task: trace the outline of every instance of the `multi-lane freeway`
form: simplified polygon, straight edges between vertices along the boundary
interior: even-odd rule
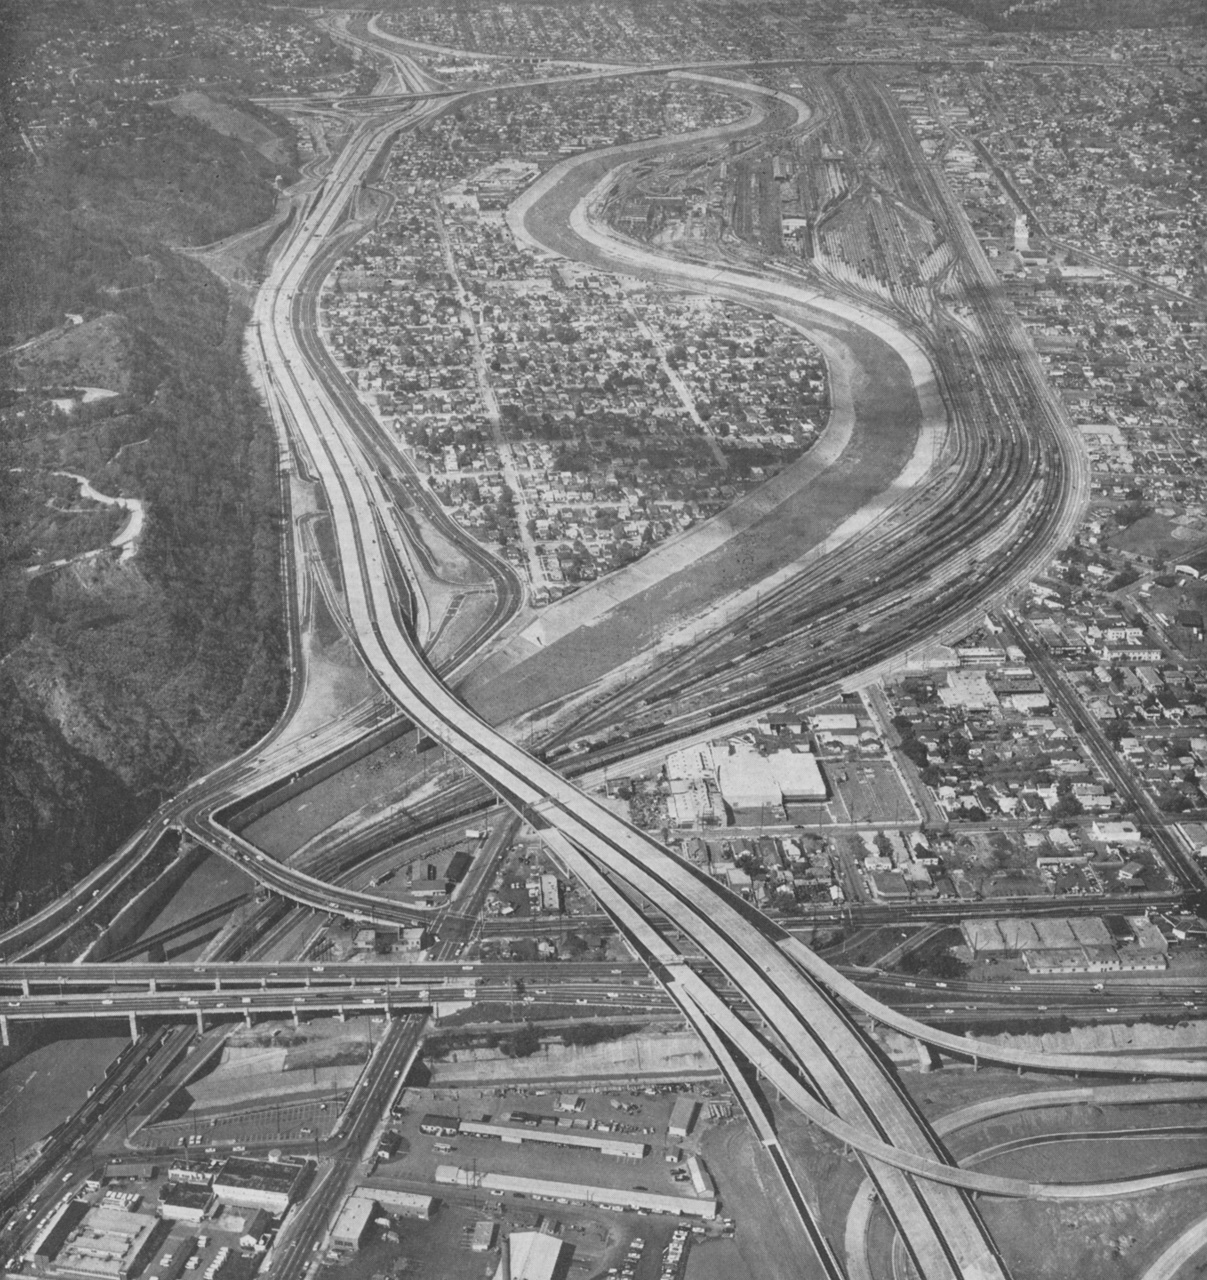
[[[1002,1275],[992,1242],[962,1187],[992,1187],[951,1166],[941,1145],[831,992],[892,1026],[956,1052],[962,1043],[879,1005],[732,895],[500,735],[452,696],[418,651],[389,585],[392,548],[380,515],[387,501],[377,469],[344,419],[329,370],[308,360],[305,319],[323,269],[317,247],[338,225],[351,188],[371,161],[370,139],[389,130],[378,124],[362,131],[366,146],[350,146],[256,304],[274,394],[284,401],[300,447],[326,490],[348,607],[362,655],[382,686],[409,715],[535,823],[563,839],[568,851],[612,898],[611,912],[633,939],[643,941],[648,926],[628,899],[639,894],[673,919],[695,948],[717,965],[772,1032],[754,1034],[729,1008],[698,988],[680,1005],[710,1042],[720,1030],[762,1069],[781,1077],[797,1104],[866,1153],[869,1168],[921,1272],[929,1277]],[[1129,1061],[1127,1073],[1205,1074],[1207,1064]],[[662,939],[659,971],[677,993],[685,981]],[[1125,1069],[1098,1059],[1060,1057],[1060,1068],[1105,1071]],[[963,1053],[1001,1061],[1003,1051],[963,1042]]]
[[[254,307],[264,386],[293,451],[324,489],[349,619],[361,656],[391,701],[536,826],[591,889],[716,1055],[776,1163],[823,1273],[839,1273],[799,1186],[808,1179],[776,1139],[772,1120],[742,1072],[747,1064],[763,1074],[812,1121],[859,1152],[918,1272],[929,1279],[1003,1277],[1006,1272],[970,1194],[1076,1195],[959,1168],[857,1022],[851,1010],[948,1053],[983,1061],[1084,1073],[1207,1077],[1207,1063],[1151,1057],[1110,1058],[1013,1050],[946,1034],[881,1003],[737,897],[502,735],[455,698],[425,657],[415,636],[416,549],[391,513],[404,481],[381,465],[390,448],[329,359],[317,334],[316,301],[356,191],[388,140],[455,104],[456,96],[433,101],[409,99],[357,125],[330,172],[287,235]],[[900,545],[902,535],[942,516],[944,529],[922,548],[907,546],[892,582],[876,580],[817,602],[832,652],[807,675],[819,687],[900,650],[901,639],[887,623],[906,603],[902,583],[930,584],[935,627],[964,617],[1038,562],[1069,529],[1083,467],[1058,415],[1045,413],[1024,433],[1012,417],[1008,437],[991,439],[954,415],[948,424],[962,451],[939,482],[894,505],[893,518],[861,522],[846,551],[853,570]],[[596,265],[645,273],[776,311],[804,302],[883,335],[925,373],[925,352],[886,322],[819,294],[800,300],[787,280],[713,267],[700,275],[647,250],[639,262],[590,222],[584,204],[623,156],[595,157],[593,172],[570,165],[533,192],[525,217],[564,253],[590,252]],[[297,766],[264,750],[190,791],[142,840],[156,842],[171,824],[194,830],[263,883],[298,902],[369,920],[415,919],[422,914],[368,893],[337,887],[266,858],[221,821],[231,805]],[[274,1274],[296,1276],[306,1266],[373,1123],[422,1033],[418,1019],[393,1023],[350,1113],[346,1142],[273,1259]],[[316,983],[314,966],[274,990],[270,974],[244,973],[242,992],[172,989],[123,994],[150,1010],[169,1002],[217,1008],[278,1008],[283,995],[321,1002],[349,995],[376,1005],[401,988],[352,986],[353,974]],[[644,903],[669,921],[689,952],[713,965],[742,1003],[740,1014],[687,964],[683,951],[639,909]],[[95,889],[92,882],[7,944],[11,952],[66,926]],[[12,1006],[78,1000],[104,1012],[109,996],[24,994]],[[991,580],[970,571],[969,539],[980,539]],[[984,265],[957,210],[951,214],[973,268]],[[716,132],[729,140],[760,130],[761,116]],[[1005,325],[992,334],[1003,350],[1017,348],[1017,335]],[[767,114],[782,111],[785,96],[766,93]],[[96,893],[116,891],[113,876],[96,881]],[[203,985],[223,977],[201,972]]]

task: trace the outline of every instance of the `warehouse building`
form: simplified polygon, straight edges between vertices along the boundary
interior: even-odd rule
[[[490,1250],[494,1245],[496,1233],[496,1224],[490,1220],[481,1220],[475,1224],[470,1247],[473,1252],[485,1252]]]
[[[117,1180],[132,1180],[149,1181],[154,1179],[156,1174],[156,1166],[150,1163],[138,1162],[114,1162],[106,1164],[104,1171],[106,1179]]]
[[[719,788],[725,801],[736,815],[783,810],[785,805],[821,801],[827,798],[827,789],[815,757],[806,750],[780,750],[765,755],[751,747],[739,743],[731,745],[729,754],[719,758],[717,775]]]
[[[395,1216],[425,1220],[429,1219],[433,1213],[434,1201],[432,1197],[416,1193],[362,1186],[359,1190],[375,1199],[382,1209]]]
[[[563,1280],[567,1270],[568,1256],[562,1241],[553,1236],[538,1232],[515,1232],[507,1237],[494,1280]]]
[[[711,1178],[699,1157],[693,1155],[687,1159],[686,1166],[695,1194],[702,1199],[715,1198],[715,1189]]]
[[[709,1220],[716,1218],[717,1204],[715,1198],[680,1197],[622,1188],[566,1183],[507,1174],[483,1173],[454,1166],[441,1165],[436,1168],[435,1181],[440,1184],[497,1191],[544,1200],[563,1201],[570,1204],[593,1205],[620,1212],[631,1211],[698,1217]]]
[[[430,1113],[423,1116],[419,1125],[420,1132],[427,1135],[446,1136],[454,1136],[460,1131],[461,1121],[457,1118]]]
[[[148,1214],[103,1206],[89,1208],[85,1211],[73,1230],[66,1234],[53,1260],[38,1252],[38,1245],[33,1252],[35,1265],[59,1275],[89,1280],[127,1280],[141,1271],[168,1230],[158,1219]]]
[[[668,1136],[676,1138],[686,1138],[692,1131],[699,1109],[699,1100],[689,1095],[682,1095],[675,1100],[668,1126]]]
[[[214,1178],[213,1191],[222,1203],[265,1209],[274,1215],[284,1214],[296,1198],[308,1171],[307,1164],[290,1161],[263,1161],[236,1157],[226,1161]]]
[[[210,1187],[196,1184],[180,1184],[169,1182],[159,1192],[157,1212],[161,1218],[184,1222],[199,1223],[207,1217],[216,1203],[216,1197]]]
[[[88,1202],[76,1198],[64,1203],[49,1219],[36,1236],[26,1256],[37,1271],[44,1271],[57,1256],[69,1236],[81,1222],[90,1209]]]
[[[555,1129],[537,1130],[483,1122],[463,1121],[460,1126],[460,1134],[468,1136],[499,1139],[510,1144],[533,1142],[565,1147],[576,1147],[596,1150],[602,1154],[622,1159],[641,1160],[649,1150],[644,1144],[614,1139],[588,1132]]]
[[[378,1209],[374,1197],[358,1189],[345,1200],[332,1229],[331,1248],[336,1252],[345,1255],[358,1252],[370,1232],[374,1215]]]

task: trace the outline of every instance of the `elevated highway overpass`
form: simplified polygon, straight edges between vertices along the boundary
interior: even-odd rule
[[[288,1015],[296,1022],[302,1017],[336,1013],[340,1018],[377,1011],[385,1012],[425,1010],[438,1000],[474,999],[477,989],[437,982],[430,987],[375,985],[253,990],[242,995],[237,991],[197,991],[188,995],[166,992],[120,992],[111,997],[76,994],[20,997],[0,1002],[0,1042],[8,1046],[10,1023],[127,1019],[132,1040],[139,1037],[139,1018],[195,1021],[199,1033],[204,1031],[207,1017],[239,1017],[250,1025],[254,1015]]]
[[[648,926],[630,900],[639,896],[664,913],[701,953],[721,969],[770,1030],[757,1035],[683,965],[677,954],[658,966],[659,975],[706,1040],[722,1036],[816,1123],[862,1152],[919,1270],[927,1276],[1003,1276],[1002,1264],[966,1193],[1039,1194],[974,1171],[956,1169],[894,1077],[832,994],[841,978],[745,904],[503,737],[455,699],[422,658],[386,586],[388,553],[377,514],[383,499],[379,477],[342,419],[328,369],[308,356],[316,281],[310,271],[314,250],[301,235],[289,248],[257,303],[266,361],[277,374],[272,390],[286,401],[301,442],[326,491],[353,624],[362,655],[384,689],[410,716],[538,826],[562,839],[571,858],[614,892],[613,914],[633,937]],[[1087,1056],[1062,1055],[1057,1070],[1207,1075],[1207,1063],[1114,1064]],[[342,208],[339,190],[356,181],[356,161],[333,180],[305,229],[315,239],[331,234]],[[897,1028],[928,1041],[940,1033],[908,1019],[896,1019]],[[868,1010],[866,998],[854,987],[841,995],[858,1009]],[[994,1061],[994,1049],[963,1043],[961,1051]]]
[[[654,965],[656,972],[694,1026],[727,1062],[753,1065],[811,1120],[859,1152],[919,1271],[929,1279],[1002,1277],[1006,1272],[968,1194],[1035,1195],[1039,1190],[954,1166],[938,1139],[837,997],[876,1018],[883,1010],[853,986],[742,901],[502,736],[453,697],[420,653],[390,583],[395,545],[377,513],[389,502],[378,472],[347,423],[330,372],[313,359],[313,303],[323,267],[317,248],[336,231],[351,196],[383,142],[405,124],[423,118],[420,107],[359,129],[338,159],[332,176],[284,249],[256,304],[269,394],[284,406],[291,430],[325,490],[351,618],[361,653],[383,689],[414,720],[552,838]],[[685,965],[683,956],[647,923],[634,903],[643,899],[662,912],[697,950],[722,971],[763,1023],[756,1032]],[[1141,1068],[1084,1056],[1035,1054],[1030,1065],[1085,1072],[1203,1076],[1207,1064],[1165,1061]],[[897,1028],[930,1043],[934,1029],[904,1018]],[[993,1048],[959,1041],[963,1055],[995,1061]],[[311,893],[303,882],[290,878],[280,892]],[[377,908],[356,900],[354,910]],[[252,854],[245,860],[268,871]]]
[[[352,963],[333,961],[238,961],[220,962],[0,964],[0,990],[33,994],[40,988],[121,988],[138,985],[151,990],[234,989],[244,987],[304,987],[376,985],[425,986],[445,982],[513,983],[518,979],[526,981],[554,981],[603,984],[649,977],[647,967],[626,962],[615,964],[591,962],[496,962],[450,963],[431,961],[408,963],[360,960]]]

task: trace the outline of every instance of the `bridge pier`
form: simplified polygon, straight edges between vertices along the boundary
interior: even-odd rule
[[[137,1041],[139,1037],[138,1025],[137,1020],[137,1015],[132,1009],[128,1015],[129,1019],[130,1035],[132,1041]]]
[[[30,985],[28,977],[22,977],[21,983],[23,995],[28,998],[31,994]]]
[[[6,1015],[0,1015],[0,1043],[5,1047],[9,1047],[10,1043],[9,1032],[8,1019]]]
[[[157,992],[157,979],[153,977],[149,981],[149,991],[152,995]]]
[[[204,1018],[202,1009],[199,1007],[196,1011],[196,1021],[198,1034],[203,1034],[205,1029],[204,1024]]]
[[[219,993],[222,989],[222,981],[221,977],[216,975],[214,979],[214,990]]]
[[[924,1074],[941,1067],[941,1059],[939,1055],[931,1046],[920,1040],[915,1039],[915,1046],[920,1073]]]
[[[292,1015],[292,1019],[295,1029],[300,1026],[300,1021],[298,1008],[295,1004],[291,1009]]]
[[[337,1014],[339,1022],[343,1023],[347,1021],[345,1008],[341,1004],[338,1008]]]
[[[252,1026],[252,1018],[250,1009],[244,1009],[243,1013],[246,1026],[249,1030]]]

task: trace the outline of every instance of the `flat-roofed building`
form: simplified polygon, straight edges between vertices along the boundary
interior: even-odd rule
[[[226,1161],[216,1175],[212,1187],[219,1200],[226,1204],[242,1205],[254,1208],[263,1208],[275,1215],[284,1214],[295,1199],[306,1176],[308,1168],[306,1164],[292,1161],[263,1161],[236,1157]]]
[[[698,1156],[689,1156],[686,1162],[686,1167],[696,1195],[701,1198],[713,1198],[715,1194],[715,1189],[711,1178]]]
[[[514,1144],[533,1142],[559,1146],[592,1149],[609,1156],[637,1160],[644,1158],[648,1150],[645,1144],[611,1138],[589,1132],[571,1131],[559,1128],[546,1130],[495,1124],[486,1122],[462,1121],[460,1128],[461,1135],[489,1138],[498,1138],[507,1143]]]
[[[167,1231],[158,1219],[148,1214],[100,1206],[89,1209],[64,1241],[54,1260],[52,1269],[55,1274],[90,1280],[125,1280],[141,1271],[156,1246],[156,1240]]]
[[[815,758],[810,752],[802,750],[781,750],[765,755],[744,744],[736,744],[718,762],[718,784],[725,802],[735,811],[749,811],[781,808],[786,804],[824,800],[828,792]]]
[[[156,1166],[150,1163],[142,1162],[112,1162],[105,1165],[105,1176],[110,1179],[117,1180],[135,1180],[148,1181],[153,1180],[156,1174]]]
[[[699,1102],[695,1097],[688,1095],[682,1095],[675,1100],[668,1126],[668,1135],[672,1137],[686,1138],[691,1132],[699,1110]]]
[[[809,723],[816,734],[852,733],[857,730],[857,716],[852,713],[820,713],[809,716]]]
[[[461,1121],[457,1118],[431,1113],[427,1113],[421,1119],[419,1125],[420,1132],[429,1135],[450,1136],[455,1135],[460,1131]]]
[[[216,1196],[209,1186],[168,1182],[159,1191],[157,1212],[161,1218],[178,1221],[199,1223],[210,1213],[216,1201]]]
[[[73,1199],[65,1202],[55,1211],[39,1231],[25,1256],[38,1271],[44,1271],[49,1264],[53,1262],[69,1236],[81,1222],[90,1209],[88,1201]]]
[[[337,1252],[346,1254],[358,1251],[369,1233],[377,1206],[373,1196],[358,1190],[346,1199],[338,1215],[331,1234],[331,1247]]]
[[[1152,920],[1145,916],[1130,916],[1125,918],[1127,925],[1132,929],[1136,944],[1139,948],[1160,953],[1168,952],[1169,943],[1158,926]]]
[[[396,1216],[426,1220],[430,1218],[433,1210],[434,1202],[433,1197],[422,1194],[375,1187],[361,1187],[364,1193],[373,1197],[384,1210]]]
[[[1101,821],[1095,820],[1090,827],[1090,839],[1097,841],[1118,844],[1127,844],[1138,843],[1141,839],[1141,833],[1134,823],[1127,821]]]
[[[654,1213],[690,1216],[711,1220],[717,1215],[717,1201],[711,1198],[681,1197],[623,1188],[567,1183],[500,1173],[483,1173],[455,1166],[441,1165],[436,1168],[435,1181],[439,1184],[483,1189],[581,1205],[592,1205],[620,1212],[644,1210]]]
[[[475,1224],[471,1242],[471,1250],[475,1252],[486,1252],[493,1247],[497,1231],[497,1225],[492,1220],[481,1220]]]
[[[550,913],[560,913],[562,909],[561,889],[557,876],[545,873],[539,877],[539,888],[542,911]]]

